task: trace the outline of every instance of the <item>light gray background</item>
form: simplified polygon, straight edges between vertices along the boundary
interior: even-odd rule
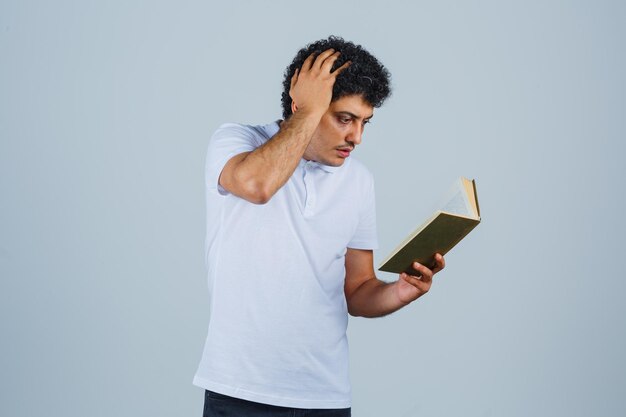
[[[208,318],[203,252],[204,230],[203,166],[208,137],[222,121],[264,123],[278,118],[282,73],[298,48],[333,33],[367,46],[393,73],[394,95],[376,114],[356,154],[376,175],[380,245],[377,262],[430,213],[441,194],[460,175],[476,178],[484,222],[447,258],[448,265],[426,297],[402,311],[380,320],[350,319],[354,416],[616,416],[626,414],[626,324],[624,256],[626,75],[625,50],[626,6],[620,1],[449,2],[337,1],[296,2],[4,1],[0,5],[0,416],[200,416],[203,392],[190,384],[202,351]]]

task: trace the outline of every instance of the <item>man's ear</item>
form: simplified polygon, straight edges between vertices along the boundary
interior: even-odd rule
[[[297,111],[297,107],[294,101],[292,100],[291,104],[291,108],[292,114],[296,112]]]

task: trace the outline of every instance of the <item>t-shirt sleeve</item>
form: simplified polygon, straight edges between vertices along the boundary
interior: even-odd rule
[[[360,211],[359,223],[356,231],[352,239],[348,245],[349,248],[358,249],[378,249],[378,242],[376,222],[376,208],[374,182],[371,173],[368,178],[369,180],[368,186],[364,187],[363,204]]]
[[[227,195],[229,192],[219,185],[219,177],[226,163],[233,157],[244,152],[248,152],[252,151],[262,144],[260,141],[246,126],[234,124],[224,124],[218,128],[211,138],[208,146],[205,170],[205,179],[208,192],[215,192],[221,195]]]

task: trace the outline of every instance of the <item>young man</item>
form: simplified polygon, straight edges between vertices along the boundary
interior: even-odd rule
[[[210,141],[206,166],[207,208],[207,260],[210,295],[210,322],[204,353],[193,383],[206,389],[204,416],[287,416],[298,415],[350,416],[349,364],[346,331],[348,315],[371,317],[386,315],[414,301],[430,289],[433,275],[444,267],[444,259],[438,254],[433,270],[415,263],[416,276],[401,274],[398,281],[388,284],[376,279],[373,264],[373,251],[377,246],[373,179],[368,170],[349,155],[361,143],[364,127],[373,116],[373,108],[380,106],[390,93],[388,72],[377,59],[359,46],[334,36],[303,47],[286,71],[282,101],[284,120],[262,126],[228,124],[220,127]]]

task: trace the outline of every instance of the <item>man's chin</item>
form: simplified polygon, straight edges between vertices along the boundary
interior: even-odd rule
[[[345,161],[345,159],[343,158],[338,158],[331,161],[326,161],[325,164],[326,165],[334,167],[339,167],[343,165]]]

